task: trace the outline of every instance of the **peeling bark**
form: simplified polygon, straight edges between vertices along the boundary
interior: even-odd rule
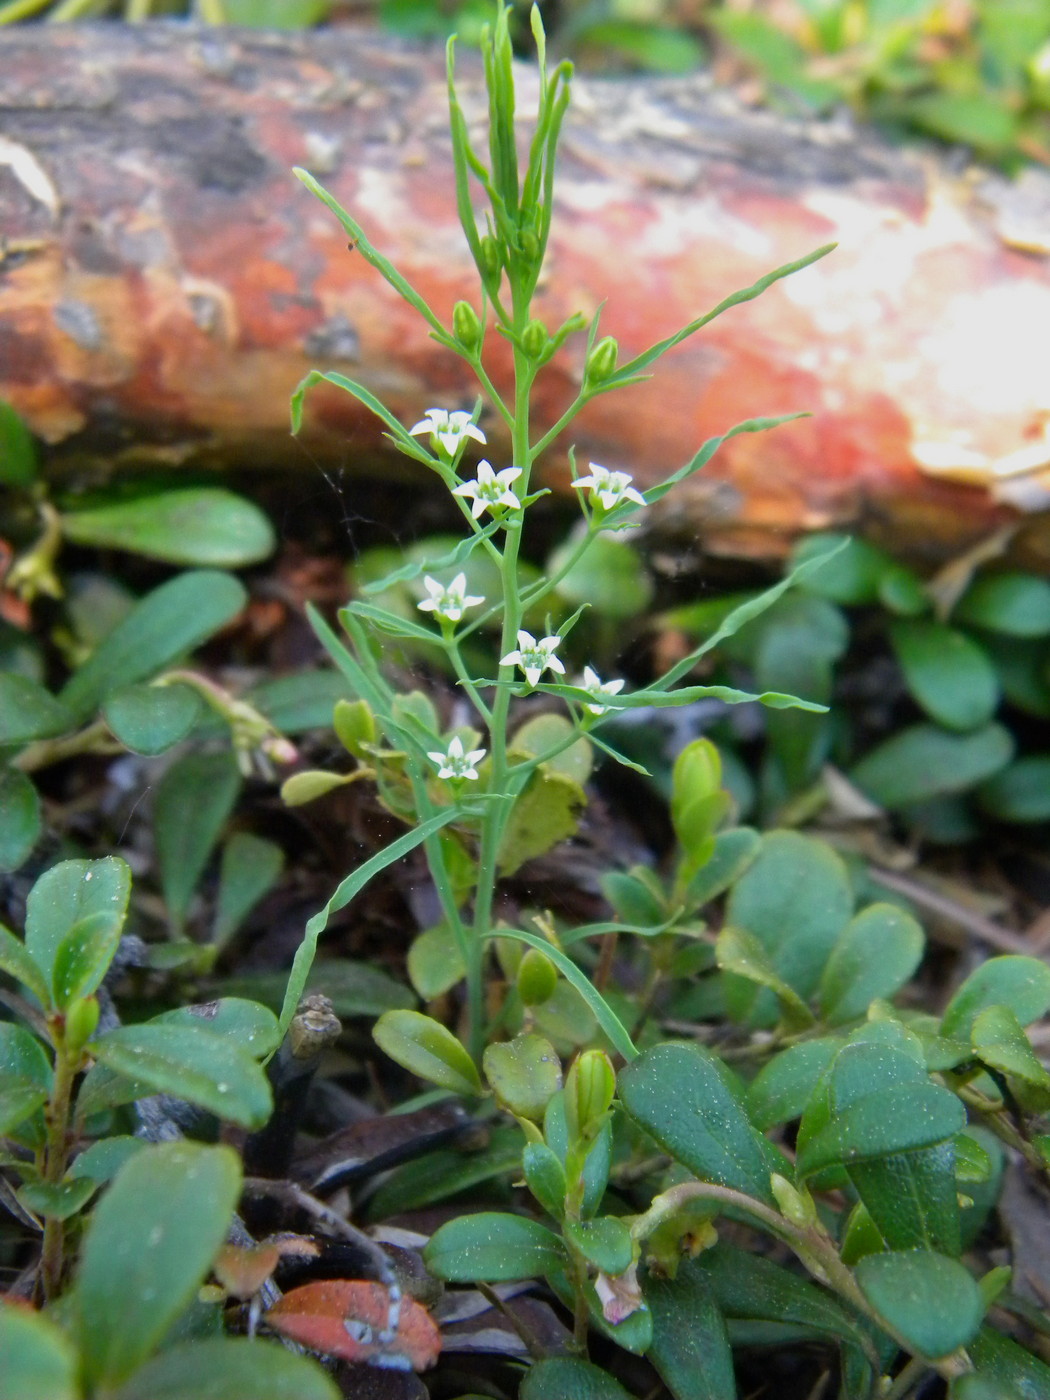
[[[348,397],[320,391],[311,402],[306,453],[288,437],[287,396],[308,368],[335,368],[362,380],[407,421],[432,404],[472,403],[470,378],[346,243],[336,223],[289,174],[300,163],[323,180],[441,315],[476,286],[455,217],[441,53],[344,30],[285,35],[162,25],[6,29],[0,40],[0,391],[54,447],[52,470],[160,462],[231,466],[345,459],[348,446],[363,470],[414,473],[412,464],[385,456],[378,424]],[[702,80],[579,80],[562,153],[550,262],[540,311],[550,325],[608,299],[602,323],[628,357],[776,266],[837,238],[838,253],[721,318],[657,367],[654,381],[594,403],[574,428],[578,453],[652,483],[738,419],[810,409],[814,416],[767,434],[735,438],[665,509],[664,527],[689,531],[709,550],[773,558],[803,529],[855,527],[918,560],[937,561],[1018,516],[984,487],[996,461],[1023,448],[1038,466],[1050,423],[1050,180],[1035,174],[1017,188],[995,178],[954,174],[931,157],[899,152],[839,125],[802,123],[744,110]],[[552,423],[578,384],[582,356],[570,348],[541,378],[536,426]],[[1050,535],[1033,516],[1024,527],[1029,563],[1050,556]],[[469,106],[481,113],[478,63],[465,54],[460,61]],[[548,484],[565,488],[565,443],[542,465]],[[933,479],[918,461],[945,462],[978,484]],[[492,334],[493,378],[506,385],[509,359]],[[508,447],[491,422],[488,454],[498,466]],[[526,111],[531,74],[521,73]]]

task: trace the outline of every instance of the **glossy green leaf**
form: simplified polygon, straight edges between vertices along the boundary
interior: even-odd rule
[[[955,993],[944,1013],[941,1023],[941,1036],[968,1041],[976,1016],[987,1007],[1001,1004],[1010,1008],[1022,1025],[1028,1025],[1045,1015],[1050,1008],[1050,967],[1040,960],[1022,955],[1005,955],[988,959],[970,974]]]
[[[50,1002],[49,977],[39,968],[22,941],[0,923],[0,970],[8,974],[31,991],[43,1007],[48,1007]],[[0,1038],[4,1034],[0,1028]]]
[[[977,1283],[961,1263],[929,1250],[913,1250],[869,1255],[857,1262],[855,1274],[863,1293],[892,1330],[914,1353],[936,1360],[968,1344],[976,1334],[983,1318],[984,1304]]]
[[[922,928],[913,917],[895,905],[879,902],[867,907],[847,924],[834,945],[820,980],[819,1005],[822,1018],[828,1024],[835,1025],[863,1017],[874,1000],[892,997],[913,975],[922,957],[925,940]]]
[[[66,706],[35,681],[14,671],[0,672],[0,746],[14,746],[67,733],[76,727],[74,718]]]
[[[59,698],[79,722],[90,717],[108,694],[153,676],[200,645],[234,617],[244,605],[247,596],[241,584],[230,574],[209,570],[183,573],[163,584],[139,601],[125,619],[113,629],[67,683]]]
[[[49,1096],[46,1088],[24,1075],[0,1069],[0,1134],[9,1134],[39,1111],[47,1101]]]
[[[730,924],[725,924],[717,937],[716,954],[719,968],[736,978],[741,978],[772,991],[780,1005],[781,1016],[785,1027],[793,1031],[804,1030],[812,1025],[814,1018],[805,1003],[792,988],[777,975],[762,943],[756,935]]]
[[[634,1257],[634,1245],[629,1228],[624,1222],[613,1216],[603,1216],[594,1219],[564,1222],[563,1233],[566,1242],[588,1261],[590,1265],[611,1277],[622,1274],[630,1267]]]
[[[698,871],[690,878],[683,895],[688,907],[695,909],[701,908],[733,885],[753,863],[762,848],[762,839],[759,833],[750,827],[736,827],[715,834],[712,854]]]
[[[67,860],[53,867],[39,878],[28,896],[25,927],[25,947],[49,982],[53,980],[56,957],[59,947],[75,924],[96,914],[100,916],[102,924],[119,933],[124,921],[131,888],[131,872],[126,862],[116,856],[98,860]]]
[[[853,908],[853,893],[844,862],[828,845],[791,831],[777,831],[763,837],[760,853],[732,888],[726,911],[726,922],[754,934],[763,945],[773,971],[803,999],[813,995],[828,957]],[[772,993],[740,979],[726,977],[726,997],[731,1015],[738,1020],[768,1025],[775,1018]]]
[[[0,400],[0,481],[5,487],[24,488],[32,485],[37,476],[36,449],[31,435],[23,420],[10,404]]]
[[[1001,1386],[1009,1400],[1050,1400],[1050,1366],[990,1326],[984,1326],[968,1347],[968,1351],[981,1376],[986,1376]]]
[[[74,1000],[91,995],[99,988],[120,943],[122,924],[115,921],[108,910],[101,910],[86,915],[77,921],[62,939],[55,952],[52,980],[53,1005],[64,1012]]]
[[[619,1074],[619,1096],[626,1113],[670,1155],[702,1179],[739,1190],[769,1204],[774,1203],[769,1183],[770,1171],[760,1140],[744,1111],[727,1086],[716,1058],[701,1047],[667,1042],[644,1052]]]
[[[49,1093],[53,1080],[51,1062],[40,1041],[21,1025],[5,1020],[0,1022],[0,1071],[22,1077]]]
[[[1017,1016],[1008,1005],[995,1005],[984,1008],[974,1019],[971,1031],[972,1044],[982,1063],[1027,1085],[1045,1090],[1050,1088],[1050,1074],[1036,1055]]]
[[[887,1246],[892,1249],[928,1248],[956,1258],[961,1251],[960,1220],[957,1194],[954,1141],[949,1140],[923,1150],[885,1157],[880,1160],[853,1164],[849,1169],[850,1179]]]
[[[526,1372],[520,1387],[520,1400],[595,1400],[630,1400],[630,1395],[614,1377],[590,1362],[575,1357],[548,1357],[530,1366]]]
[[[163,775],[155,790],[153,812],[156,851],[165,901],[174,930],[181,933],[193,894],[236,802],[244,780],[231,753],[191,752],[175,761]]]
[[[407,959],[408,974],[414,988],[422,999],[430,1000],[441,995],[459,982],[465,975],[466,968],[461,947],[453,929],[448,924],[442,923],[417,935],[410,946]]]
[[[423,1252],[424,1261],[431,1272],[447,1282],[499,1282],[541,1277],[565,1262],[564,1246],[558,1236],[542,1225],[525,1217],[501,1213],[485,1212],[473,1215],[462,1215],[440,1227],[431,1238]]]
[[[994,666],[980,646],[959,630],[928,619],[897,620],[891,627],[890,636],[910,693],[931,718],[953,730],[970,730],[987,723],[995,713],[999,699],[999,684]]]
[[[224,947],[250,911],[277,882],[284,867],[284,855],[280,847],[273,842],[248,832],[234,832],[224,846],[220,863],[219,884],[211,942],[218,948]]]
[[[1050,582],[1035,575],[1019,572],[1006,572],[980,577],[972,584],[955,609],[954,619],[1014,637],[1026,638],[1050,636]]]
[[[134,1082],[149,1085],[154,1090],[189,1101],[225,1119],[249,1128],[261,1128],[272,1111],[272,1097],[267,1077],[258,1064],[236,1044],[203,1028],[148,1023],[116,1028],[98,1037],[93,1046],[98,1063]]]
[[[483,1067],[485,1076],[500,1106],[522,1118],[540,1121],[552,1095],[560,1089],[562,1083],[561,1062],[554,1048],[546,1038],[531,1032],[525,1032],[508,1041],[490,1044],[483,1053]]]
[[[194,1029],[203,1028],[211,1035],[220,1036],[254,1059],[262,1059],[278,1046],[281,1038],[277,1020],[270,1009],[254,1001],[232,996],[225,996],[219,999],[199,1004],[187,1004],[159,1014],[151,1019],[149,1025],[174,1026]]]
[[[280,788],[280,797],[285,806],[294,807],[303,806],[321,799],[339,788],[349,785],[355,780],[356,775],[322,770],[311,769],[300,771],[285,779]]]
[[[185,566],[240,568],[264,559],[274,550],[275,536],[267,517],[253,503],[223,488],[189,486],[64,512],[61,517],[62,534],[74,543],[105,549],[114,548]]]
[[[734,1400],[737,1394],[732,1359],[725,1324],[706,1272],[687,1263],[679,1268],[674,1278],[649,1277],[644,1284],[644,1295],[653,1316],[653,1340],[647,1356],[676,1400]]]
[[[314,1359],[294,1354],[280,1345],[265,1341],[223,1337],[184,1342],[169,1348],[143,1366],[113,1395],[113,1400],[302,1400],[339,1400],[341,1392]]]
[[[0,1371],[0,1400],[81,1400],[82,1393],[77,1380],[77,1358],[74,1348],[65,1332],[46,1315],[0,1302],[0,1355],[4,1358]]]
[[[800,1117],[816,1085],[841,1047],[842,1041],[823,1037],[800,1042],[780,1052],[763,1067],[748,1087],[747,1106],[753,1124],[762,1131]]]
[[[997,820],[1014,823],[1042,823],[1050,820],[1050,753],[1022,757],[998,772],[978,789],[977,797],[982,809]]]
[[[900,731],[871,751],[850,771],[851,780],[875,801],[892,810],[947,794],[962,792],[984,781],[1009,763],[1014,751],[1014,740],[1004,727],[994,722],[967,734],[952,733],[933,724],[921,723]]]
[[[43,824],[40,800],[33,782],[17,768],[0,767],[0,872],[16,871],[29,857],[40,836]]]
[[[39,1217],[66,1220],[80,1212],[97,1190],[97,1184],[89,1178],[77,1177],[54,1183],[39,1181],[26,1182],[16,1193],[19,1203]]]
[[[609,871],[600,878],[601,892],[622,922],[644,928],[665,925],[669,913],[664,892],[659,879],[652,870],[644,866],[636,866],[627,871]]]
[[[445,1026],[431,1018],[411,1010],[394,1010],[381,1015],[373,1030],[373,1036],[380,1048],[396,1062],[423,1079],[468,1097],[481,1093],[481,1082],[477,1070],[466,1048]]]
[[[196,692],[186,685],[157,686],[138,684],[115,691],[106,697],[102,707],[103,716],[116,738],[130,750],[143,755],[156,755],[175,745],[188,735],[202,713],[202,703]]]
[[[527,1143],[522,1152],[522,1166],[526,1182],[532,1194],[548,1213],[556,1219],[560,1219],[565,1211],[566,1179],[565,1170],[557,1154],[545,1143]]]
[[[87,1378],[95,1386],[115,1387],[128,1379],[148,1358],[193,1297],[224,1240],[240,1190],[240,1162],[232,1149],[181,1142],[152,1146],[126,1162],[96,1208],[84,1241],[75,1293],[76,1324]]]
[[[116,1136],[100,1139],[78,1154],[70,1167],[68,1175],[73,1178],[86,1177],[98,1184],[108,1183],[113,1178],[126,1162],[149,1145],[144,1139],[125,1135]]]

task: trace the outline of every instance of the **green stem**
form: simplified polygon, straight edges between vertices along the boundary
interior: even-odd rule
[[[56,1185],[63,1179],[67,1167],[70,1141],[69,1132],[69,1115],[76,1065],[67,1052],[61,1038],[56,1037],[56,1053],[52,1091],[46,1114],[46,1135],[42,1176],[49,1185]],[[40,1267],[40,1281],[45,1298],[51,1300],[59,1294],[65,1262],[65,1221],[48,1216],[45,1220]]]

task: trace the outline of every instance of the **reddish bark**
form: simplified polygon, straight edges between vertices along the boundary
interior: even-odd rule
[[[222,463],[307,461],[287,435],[287,395],[309,367],[335,368],[363,380],[408,421],[432,403],[471,402],[470,380],[346,242],[337,224],[289,174],[295,163],[313,168],[441,315],[475,285],[455,219],[441,54],[345,31],[295,35],[111,26],[6,29],[0,51],[0,390],[65,457]],[[580,82],[563,149],[543,315],[551,325],[608,297],[602,330],[619,338],[624,359],[775,266],[838,238],[837,254],[717,321],[657,367],[654,382],[594,403],[574,430],[579,453],[651,482],[689,457],[702,440],[742,418],[810,409],[815,416],[768,434],[736,438],[671,503],[664,522],[699,532],[708,549],[774,556],[803,528],[854,526],[917,558],[941,558],[1015,516],[983,488],[936,481],[918,469],[915,453],[996,458],[1045,441],[1050,415],[1050,277],[1044,244],[1021,228],[1019,197],[1034,199],[1034,224],[1050,203],[1037,176],[1018,191],[991,177],[974,182],[846,131],[744,111],[698,80]],[[309,454],[345,461],[348,440],[361,465],[391,470],[376,423],[348,397],[325,392],[311,402]],[[580,355],[569,350],[542,378],[536,423],[552,422],[579,382]],[[550,484],[565,485],[565,457],[556,451],[543,466]],[[1028,557],[1050,552],[1050,541],[1028,525]],[[464,83],[476,106],[478,65],[463,56]],[[494,378],[506,383],[506,357],[492,335]],[[489,455],[498,466],[507,454],[493,423]]]

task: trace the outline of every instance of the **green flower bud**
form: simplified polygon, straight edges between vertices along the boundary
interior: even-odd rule
[[[468,351],[476,349],[481,344],[482,330],[479,318],[473,307],[468,302],[460,300],[455,304],[452,316],[452,329],[457,342]]]
[[[501,251],[497,242],[491,235],[484,235],[480,241],[480,271],[487,282],[498,281],[502,271],[503,261]]]
[[[578,1140],[593,1138],[601,1128],[615,1094],[616,1082],[615,1073],[608,1055],[602,1050],[590,1049],[578,1056],[570,1069],[565,1086],[565,1109],[570,1138]]]
[[[540,246],[538,237],[532,230],[526,229],[519,234],[518,245],[524,258],[531,262],[535,262],[539,258]]]
[[[593,347],[587,359],[584,380],[585,385],[597,385],[608,379],[615,371],[618,354],[618,343],[614,337],[606,336]]]
[[[785,1218],[799,1228],[808,1229],[816,1223],[817,1218],[815,1204],[808,1192],[802,1193],[782,1175],[773,1172],[770,1179],[772,1193]]]
[[[544,324],[539,319],[531,319],[522,332],[521,341],[522,348],[530,359],[538,359],[548,346],[550,338]]]
[[[531,1006],[541,1005],[548,1000],[553,993],[557,983],[558,974],[554,965],[544,953],[534,948],[529,948],[525,953],[519,965],[516,978],[517,990],[524,1005]]]
[[[97,1027],[100,1013],[99,1002],[95,996],[75,999],[66,1010],[64,1036],[65,1044],[68,1051],[75,1054],[80,1052],[85,1044],[91,1039]]]

